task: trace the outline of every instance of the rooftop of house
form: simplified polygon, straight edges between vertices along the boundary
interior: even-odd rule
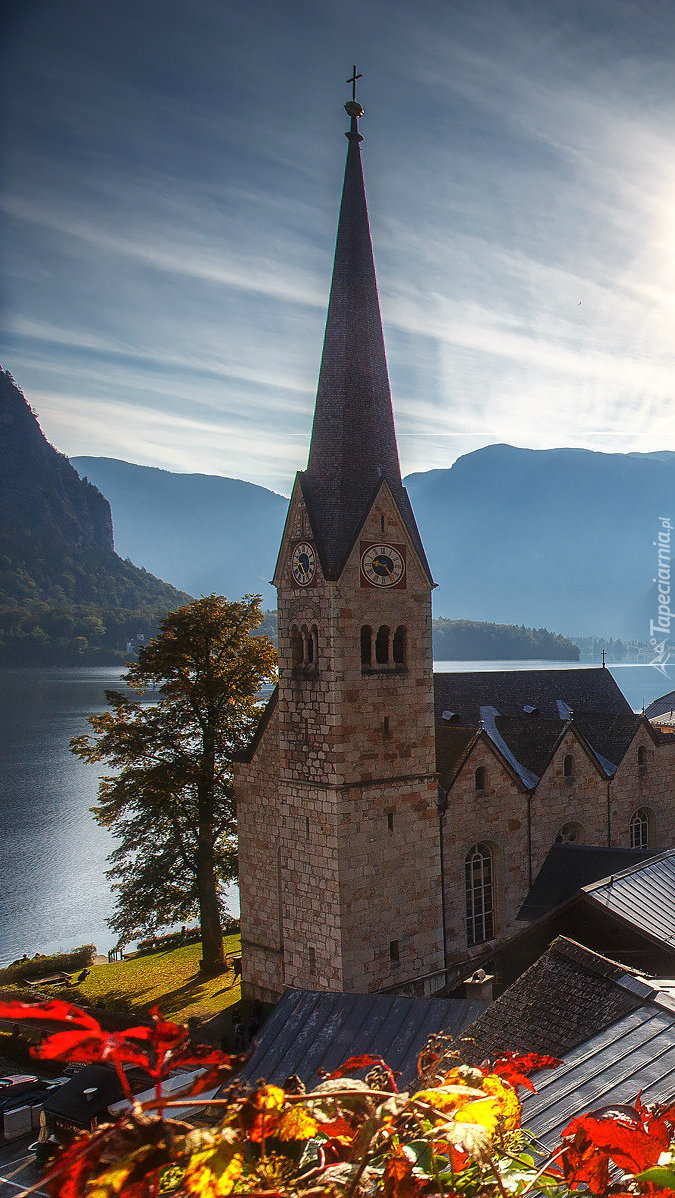
[[[593,903],[617,916],[661,944],[675,948],[675,850],[669,850],[583,887],[584,892]]]
[[[416,1076],[418,1056],[431,1034],[445,1031],[455,1038],[486,1009],[487,1002],[461,999],[424,999],[391,995],[328,993],[292,989],[285,992],[264,1026],[255,1052],[239,1076],[243,1080],[253,1081],[262,1076],[270,1083],[282,1084],[290,1075],[297,1075],[309,1089],[321,1080],[319,1069],[334,1070],[350,1056],[365,1053],[381,1056],[390,1068],[401,1075],[400,1087],[410,1084]]]
[[[560,1057],[601,1029],[616,1021],[651,999],[654,991],[642,975],[588,949],[567,937],[558,936],[544,954],[520,976],[466,1031],[468,1055],[473,1062],[508,1051],[543,1053]]]
[[[648,860],[661,855],[656,850],[602,847],[567,844],[553,844],[517,916],[518,920],[529,921],[539,919],[570,899],[583,888],[595,883],[600,883]]]
[[[607,1106],[632,1102],[639,1093],[644,1104],[671,1101],[675,1095],[675,1003],[668,991],[659,991],[657,983],[653,983],[652,997],[621,1018],[609,1024],[571,1050],[558,1068],[537,1074],[534,1080],[537,1093],[524,1097],[522,1123],[551,1149],[559,1142],[561,1132],[574,1116]]]
[[[482,730],[527,789],[536,786],[550,763],[564,733],[572,726],[579,735],[579,743],[605,777],[612,777],[635,736],[641,717],[633,713],[580,713],[567,718],[542,718],[537,708],[530,712],[524,708],[519,715],[504,715],[495,707],[481,704],[478,709],[478,724],[462,724],[459,714],[445,708],[436,727],[437,766],[443,786],[448,787],[463,762],[477,731]]]
[[[437,726],[450,722],[463,726],[479,726],[481,706],[492,706],[503,716],[560,721],[586,713],[632,716],[631,708],[608,669],[590,667],[586,668],[489,671],[439,673],[434,675],[435,703],[435,718]]]
[[[96,1063],[87,1065],[66,1083],[53,1090],[44,1102],[44,1110],[49,1115],[79,1128],[87,1128],[93,1119],[101,1117],[111,1105],[123,1097],[122,1085],[114,1068],[109,1065]]]
[[[675,716],[675,691],[672,691],[656,699],[646,708],[644,713],[648,720],[652,720],[657,717],[667,716],[669,719]]]

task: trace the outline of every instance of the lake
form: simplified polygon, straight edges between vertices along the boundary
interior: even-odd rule
[[[119,686],[120,670],[110,667],[66,669],[3,669],[0,677],[0,966],[26,953],[52,952],[92,941],[104,953],[116,943],[105,922],[113,907],[112,893],[105,877],[106,859],[114,844],[111,834],[97,825],[89,811],[96,797],[100,767],[85,765],[69,752],[69,738],[88,731],[87,715],[105,710],[104,690]],[[647,665],[618,665],[609,667],[632,707],[637,710],[675,687],[675,680]],[[487,662],[436,662],[439,671],[508,669],[575,668],[577,663]],[[236,888],[231,889],[232,912],[238,912]]]

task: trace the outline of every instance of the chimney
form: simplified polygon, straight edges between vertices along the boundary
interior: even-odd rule
[[[488,975],[483,968],[479,968],[468,978],[463,981],[466,1000],[477,1001],[485,1001],[489,1003],[493,1001],[493,991],[494,975]]]

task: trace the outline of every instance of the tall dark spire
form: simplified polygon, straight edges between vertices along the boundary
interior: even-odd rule
[[[338,228],[333,273],[308,465],[301,481],[324,566],[335,577],[340,571],[383,477],[387,479],[417,545],[420,540],[407,496],[402,488],[361,161],[358,122],[364,111],[356,98],[356,66],[351,79],[353,98],[344,105],[350,119],[347,157]]]

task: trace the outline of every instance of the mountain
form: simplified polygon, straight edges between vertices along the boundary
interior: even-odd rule
[[[69,461],[46,441],[33,411],[9,373],[0,370],[0,664],[62,664],[125,660],[128,641],[151,636],[160,617],[189,599],[188,595],[117,556],[113,547],[113,527],[109,503],[95,486],[81,480]]]
[[[659,517],[667,517],[675,504],[675,454],[666,450],[647,454],[607,454],[575,449],[537,451],[496,444],[459,458],[451,467],[412,475],[405,479],[436,582],[434,606],[436,616],[552,628],[569,636],[602,634],[646,640],[657,609],[654,584]],[[275,493],[238,480],[201,475],[182,475],[102,458],[74,458],[78,470],[96,484],[112,503],[117,549],[195,594],[215,590],[235,597],[247,591],[262,591],[265,606],[275,606],[274,592],[264,584],[273,572],[287,504]]]
[[[263,607],[276,607],[276,593],[270,584],[286,515],[287,499],[276,493],[242,480],[198,474],[179,474],[108,458],[76,457],[71,461],[82,477],[94,483],[110,501],[113,513],[117,551],[195,595],[216,592],[235,599],[246,593],[263,593]]]
[[[667,519],[675,506],[675,453],[609,454],[573,449],[538,451],[496,444],[459,458],[450,469],[414,474],[406,481],[438,587],[436,613],[553,628],[570,636],[599,633],[648,640],[650,618],[656,618],[657,541],[662,517]]]

